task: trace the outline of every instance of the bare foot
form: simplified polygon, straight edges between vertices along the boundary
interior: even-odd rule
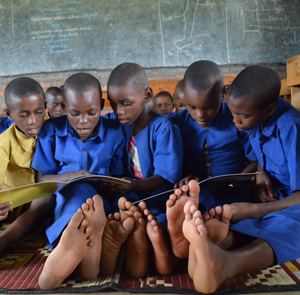
[[[82,206],[82,210],[85,218],[88,222],[89,227],[94,245],[88,252],[84,259],[81,261],[78,267],[79,273],[82,278],[86,280],[94,279],[98,276],[99,272],[101,254],[102,250],[102,237],[104,229],[106,222],[106,216],[104,211],[102,198],[98,195],[95,195],[92,200],[90,197]]]
[[[229,228],[229,223],[232,216],[232,213],[231,206],[226,204],[223,207],[219,206],[215,207],[217,208],[213,208],[207,213],[203,214],[203,218],[205,222],[205,226],[207,230],[208,234],[208,235],[213,242],[218,244],[227,236]]]
[[[147,218],[146,223],[146,231],[149,238],[151,242],[153,250],[154,266],[158,273],[162,275],[166,275],[171,274],[174,268],[176,261],[176,259],[172,252],[169,242],[164,235],[159,223],[156,218],[150,210],[148,210],[145,202],[141,202],[138,206],[140,210],[144,215]]]
[[[166,204],[167,207],[166,212],[168,223],[168,230],[170,237],[171,244],[172,250],[175,256],[179,258],[188,258],[189,244],[183,234],[182,230],[182,226],[184,219],[184,213],[183,208],[187,201],[192,201],[198,209],[199,203],[199,197],[200,189],[199,185],[196,180],[190,180],[188,185],[183,185],[181,189],[176,189],[174,194],[170,195],[169,199]]]
[[[56,248],[50,254],[46,261],[39,279],[39,288],[48,290],[57,288],[63,280],[69,276],[76,268],[81,261],[86,255],[93,243],[89,239],[90,231],[85,220],[82,212],[76,212],[73,216],[65,230],[64,230],[60,240]]]
[[[130,202],[126,200],[127,199],[123,197],[119,199],[118,205],[121,212],[125,212],[130,215],[133,216],[135,221],[133,229],[128,238],[126,245],[127,245],[126,260],[126,270],[128,275],[134,278],[139,278],[144,277],[146,273],[148,268],[148,244],[146,232],[146,221],[139,209]]]
[[[207,231],[203,220],[200,211],[198,211],[196,206],[191,202],[187,202],[184,208],[185,218],[183,225],[183,232],[185,236],[190,243],[190,247],[194,248],[194,253],[191,253],[197,261],[191,261],[193,257],[189,257],[189,263],[193,263],[194,269],[192,276],[194,284],[196,290],[205,293],[213,293],[219,286],[223,282],[227,279],[226,268],[224,268],[227,262],[225,251],[211,241],[207,235]]]
[[[117,213],[108,215],[108,221],[105,227],[102,241],[103,245],[100,267],[100,273],[104,275],[112,274],[115,271],[119,254],[122,246],[127,239],[132,230],[134,226],[134,220],[133,216],[129,216],[126,212],[122,212],[121,214],[117,212]]]

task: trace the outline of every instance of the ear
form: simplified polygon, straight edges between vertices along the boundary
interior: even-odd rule
[[[268,117],[269,117],[273,114],[276,109],[276,105],[277,107],[276,103],[273,103],[266,107]]]
[[[147,86],[144,91],[144,93],[146,101],[145,100],[146,104],[148,102],[152,99],[153,95],[153,91],[151,87]]]
[[[101,110],[103,110],[105,102],[105,99],[101,98],[101,100],[100,105],[101,103],[100,107],[101,105]]]
[[[224,85],[222,93],[222,99],[223,101],[227,101],[227,98],[229,94],[229,89],[228,85]]]
[[[5,115],[11,120],[13,120],[11,114],[10,110],[7,108],[5,108],[4,111]]]

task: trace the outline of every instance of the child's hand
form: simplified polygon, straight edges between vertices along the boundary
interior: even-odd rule
[[[262,203],[266,202],[275,201],[278,199],[278,195],[277,194],[273,192],[271,181],[269,177],[262,171],[259,171],[256,177],[256,183],[255,190],[258,198]]]
[[[108,187],[115,193],[120,194],[125,194],[129,192],[134,190],[138,185],[138,181],[127,177],[123,177],[120,179],[123,179],[131,181],[131,183],[127,184],[120,185],[113,183],[109,183]]]
[[[185,185],[188,185],[189,181],[193,179],[194,179],[198,182],[199,182],[199,178],[193,175],[190,175],[186,177],[179,181],[179,183],[177,183],[174,185],[174,189],[176,189],[180,188]]]
[[[10,210],[10,206],[12,205],[12,202],[7,202],[5,203],[0,203],[0,221],[2,221],[6,219]]]

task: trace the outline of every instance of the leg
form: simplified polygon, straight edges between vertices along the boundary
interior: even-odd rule
[[[134,226],[134,221],[133,217],[125,213],[119,214],[121,213],[117,213],[108,215],[108,221],[105,227],[102,242],[103,242],[102,249],[101,261],[100,266],[100,273],[104,275],[112,274],[115,271],[118,258],[121,248],[125,241],[126,241]]]
[[[55,206],[55,198],[52,194],[35,200],[31,202],[30,207],[12,223],[9,226],[6,230],[1,233],[0,238],[0,255],[4,253],[6,249],[23,238],[34,230],[44,222],[50,215],[53,211]]]
[[[88,222],[89,227],[91,236],[94,243],[93,247],[89,249],[85,257],[83,258],[78,267],[79,273],[82,278],[86,280],[94,279],[98,276],[99,272],[101,254],[102,250],[102,237],[106,221],[106,216],[104,211],[102,198],[98,195],[95,195],[92,200],[90,197],[82,206],[82,210],[84,217]]]
[[[159,223],[155,217],[150,210],[148,210],[145,202],[141,202],[138,207],[143,214],[146,218],[146,231],[152,245],[154,255],[154,259],[153,263],[157,272],[162,275],[166,275],[171,274],[174,268],[176,262],[176,258],[172,252],[169,242],[164,235]]]
[[[148,268],[148,243],[146,233],[146,221],[141,213],[136,206],[126,200],[127,199],[123,197],[119,200],[118,204],[121,214],[125,212],[129,215],[133,216],[134,220],[134,226],[127,240],[126,244],[127,248],[126,255],[126,270],[129,275],[134,278],[139,278],[145,276]]]
[[[199,185],[196,180],[192,180],[186,185],[185,185],[180,189],[175,190],[174,194],[170,195],[170,197],[166,204],[167,206],[166,212],[167,216],[168,224],[168,230],[170,237],[171,244],[174,255],[179,258],[187,258],[188,256],[189,243],[184,236],[182,230],[182,224],[184,220],[184,214],[183,209],[186,202],[190,200],[198,207],[199,203],[199,195],[200,189]]]
[[[89,239],[89,230],[87,226],[88,221],[84,220],[84,216],[80,209],[72,218],[63,233],[59,243],[47,259],[39,279],[39,288],[48,290],[57,288],[63,280],[69,276],[73,272],[92,246],[94,245]]]
[[[226,280],[239,274],[266,267],[274,263],[275,257],[273,250],[265,241],[258,239],[255,240],[249,244],[236,250],[228,251],[221,248],[215,243],[211,241],[207,234],[205,223],[200,213],[192,202],[187,202],[184,208],[185,218],[183,225],[183,232],[185,236],[189,241],[192,247],[194,248],[196,261],[193,261],[194,269],[193,276],[193,280],[196,290],[205,293],[209,293],[213,292]]]

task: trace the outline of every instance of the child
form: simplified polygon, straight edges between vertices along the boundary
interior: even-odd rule
[[[169,115],[170,119],[179,126],[182,133],[184,149],[183,175],[185,178],[180,181],[175,187],[181,187],[192,179],[202,180],[211,177],[226,174],[246,172],[253,172],[252,169],[256,169],[256,163],[247,167],[249,161],[247,157],[252,160],[256,160],[252,153],[247,133],[236,130],[235,124],[232,121],[232,116],[226,102],[222,102],[223,84],[223,75],[218,65],[212,61],[200,60],[190,65],[187,69],[184,75],[184,95],[187,108],[179,112]],[[184,201],[176,202],[176,198],[167,202],[167,210],[168,228],[174,253],[178,258],[186,258],[188,254],[188,243],[182,234],[181,228],[177,223],[182,223],[184,218],[183,209]],[[238,200],[240,201],[245,200],[248,195],[243,192],[237,193],[219,191],[216,187],[209,190],[203,187],[200,193],[199,200],[202,207],[202,211],[208,210],[218,205]]]
[[[160,114],[155,114],[149,109],[147,104],[151,99],[153,95],[152,90],[148,85],[148,80],[144,69],[139,65],[132,63],[123,63],[115,68],[110,75],[108,82],[108,97],[111,103],[114,113],[110,114],[112,118],[116,117],[121,124],[126,140],[127,157],[125,159],[129,177],[131,184],[120,187],[115,187],[116,192],[123,194],[127,194],[126,197],[135,195],[137,200],[164,191],[173,187],[174,183],[180,180],[182,167],[182,141],[180,132],[176,126],[172,124],[168,119]],[[156,217],[165,211],[165,202],[168,196],[161,196],[147,202],[148,207]]]
[[[64,85],[66,115],[48,120],[41,131],[37,146],[36,153],[32,162],[32,167],[38,171],[38,181],[61,181],[66,182],[75,177],[83,175],[97,174],[118,176],[123,175],[123,166],[122,162],[124,143],[124,137],[119,125],[115,122],[104,118],[100,116],[103,103],[100,82],[93,76],[86,73],[78,73],[69,77]],[[45,231],[51,248],[56,246],[65,227],[73,215],[85,200],[86,196],[93,197],[98,191],[93,186],[87,183],[79,183],[55,193],[56,203],[51,223]],[[105,224],[102,224],[93,230],[95,244],[79,264],[79,272],[84,279],[92,279],[98,276],[102,245],[102,237]],[[104,208],[109,214],[114,200],[107,200],[103,199]],[[101,215],[106,219],[103,209]]]
[[[181,110],[186,108],[186,105],[184,97],[184,81],[182,80],[180,80],[177,84],[174,91],[173,98],[176,111],[177,112],[179,112]]]
[[[64,115],[64,106],[63,104],[64,100],[64,96],[63,92],[60,88],[52,86],[47,89],[45,93],[46,103],[46,107],[48,111],[48,114],[50,118],[58,117]]]
[[[156,111],[161,114],[164,115],[171,114],[174,108],[174,104],[173,99],[170,93],[166,91],[160,91],[155,97],[155,101]]]
[[[0,178],[0,189],[3,190],[34,183],[35,181],[35,171],[30,166],[35,150],[37,137],[43,124],[45,111],[44,102],[44,93],[42,88],[38,82],[28,77],[22,77],[12,80],[7,86],[4,92],[6,107],[5,112],[8,118],[16,122],[0,135],[0,157],[1,161]],[[4,220],[8,215],[11,202],[0,204],[0,220]],[[10,217],[8,221],[12,221],[28,206],[22,206],[10,212]]]
[[[191,262],[191,271],[196,290],[207,293],[215,291],[222,282],[235,275],[267,267],[274,264],[280,264],[300,257],[299,239],[300,235],[300,184],[299,180],[300,148],[298,143],[300,122],[300,112],[279,97],[281,82],[278,74],[273,70],[263,66],[255,65],[244,68],[234,80],[227,93],[228,105],[232,113],[236,127],[240,130],[249,130],[251,144],[259,162],[258,175],[256,181],[260,203],[234,203],[224,212],[224,207],[216,216],[222,218],[218,221],[211,215],[206,215],[203,219],[192,203],[187,203],[184,210],[186,215],[183,227],[183,232],[191,244],[189,257]],[[207,237],[213,229],[218,231],[218,227],[222,222],[223,214],[227,216],[224,223],[228,225],[228,218],[236,224],[231,225],[229,233],[224,240],[214,241]],[[243,242],[244,246],[236,246],[234,241]],[[208,223],[213,220],[215,225],[210,228]],[[222,224],[223,230],[228,231],[228,226]],[[278,200],[274,197],[277,192]],[[223,250],[235,248],[237,250]]]
[[[14,122],[14,121],[9,119],[8,117],[4,116],[5,117],[0,117],[0,134],[2,133],[11,126]]]

